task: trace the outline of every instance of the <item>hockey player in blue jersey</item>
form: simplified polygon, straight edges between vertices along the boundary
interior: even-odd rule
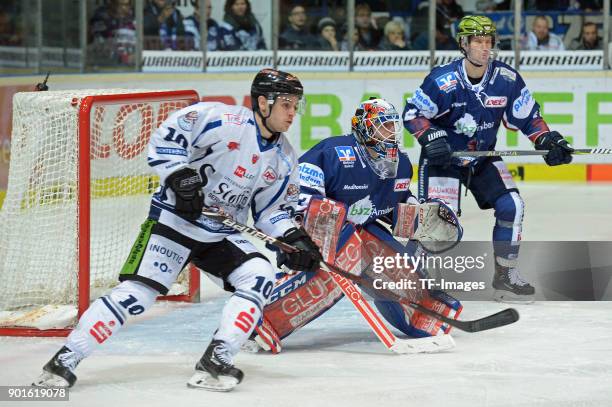
[[[188,386],[215,391],[229,391],[243,379],[243,372],[233,365],[233,359],[254,328],[273,288],[275,270],[266,258],[247,240],[234,230],[202,216],[202,207],[215,207],[244,223],[251,212],[256,227],[299,249],[284,258],[283,264],[298,270],[312,270],[317,268],[321,257],[317,247],[305,232],[295,227],[286,209],[297,204],[297,194],[288,193],[298,188],[297,158],[284,133],[290,127],[303,101],[303,88],[296,76],[277,70],[264,69],[255,76],[251,88],[253,111],[244,107],[202,102],[172,113],[150,137],[148,163],[160,176],[160,186],[152,198],[149,214],[119,276],[120,283],[106,295],[93,302],[68,337],[66,343],[43,368],[43,372],[33,384],[46,387],[72,387],[76,381],[75,369],[80,362],[117,333],[131,316],[141,314],[151,307],[159,294],[165,295],[181,271],[190,261],[224,285],[232,294],[223,309],[220,323],[207,349],[196,365]]]
[[[537,150],[549,150],[543,160],[551,166],[571,163],[573,149],[558,132],[550,130],[540,114],[539,106],[530,93],[519,73],[509,66],[495,59],[496,27],[487,16],[466,16],[459,23],[457,39],[464,57],[446,65],[435,67],[407,102],[403,114],[404,125],[416,138],[422,147],[419,165],[419,198],[439,197],[449,203],[460,213],[460,184],[471,191],[481,209],[494,209],[496,222],[493,231],[495,266],[493,285],[498,300],[531,300],[536,290],[520,276],[517,266],[523,216],[524,204],[517,187],[501,158],[451,157],[452,152],[470,150],[494,150],[497,140],[496,136],[501,123],[511,129],[519,130],[533,142]]]
[[[323,140],[300,157],[300,208],[304,208],[321,196],[347,205],[347,225],[358,231],[363,247],[377,246],[377,250],[414,253],[415,244],[408,249],[398,242],[384,224],[394,224],[394,213],[398,204],[407,202],[418,203],[408,188],[414,171],[407,156],[399,150],[399,141],[403,131],[400,117],[394,106],[381,98],[362,102],[352,119],[352,133]],[[316,318],[329,309],[343,294],[326,272],[320,270],[316,273],[300,273],[282,278],[277,282],[269,303],[264,310],[264,325],[258,328],[259,337],[255,337],[256,342],[273,351],[280,351],[280,343],[271,343],[270,337],[278,341]],[[414,337],[423,337],[447,333],[449,328],[426,316],[394,302],[384,301],[374,301],[377,308],[390,323],[405,334]],[[443,292],[432,293],[431,306],[448,316],[457,317],[461,309],[460,302]],[[338,243],[338,259],[346,254],[340,252],[342,245]]]

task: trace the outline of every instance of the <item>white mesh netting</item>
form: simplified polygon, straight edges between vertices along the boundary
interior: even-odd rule
[[[59,320],[73,319],[76,314],[78,263],[78,234],[77,179],[79,168],[79,106],[86,95],[142,93],[142,99],[131,101],[114,100],[94,104],[89,118],[81,116],[81,120],[89,120],[91,177],[90,256],[91,298],[95,298],[117,283],[117,276],[147,215],[150,197],[158,181],[147,165],[147,145],[151,132],[172,112],[193,102],[188,96],[172,96],[160,101],[148,98],[146,90],[109,89],[17,93],[13,101],[13,128],[8,188],[0,214],[0,326],[36,326],[31,317],[44,315],[62,305]],[[175,295],[188,288],[184,284],[173,288]],[[44,322],[46,328],[66,323],[62,322]]]

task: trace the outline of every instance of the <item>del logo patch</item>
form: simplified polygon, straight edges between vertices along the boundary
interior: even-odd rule
[[[351,146],[336,146],[335,149],[339,159],[342,162],[352,162],[356,161],[356,158],[354,150]]]
[[[397,179],[395,180],[394,189],[395,192],[403,191],[407,191],[409,187],[410,183],[410,179],[408,178],[400,178],[402,179]]]

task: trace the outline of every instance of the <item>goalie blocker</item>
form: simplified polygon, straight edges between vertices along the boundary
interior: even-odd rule
[[[356,226],[346,221],[346,205],[328,198],[312,197],[305,214],[305,228],[320,248],[325,261],[353,274],[370,279],[380,279],[384,281],[415,280],[425,276],[425,271],[391,267],[380,273],[372,271],[372,259],[376,256],[394,256],[398,253],[419,256],[423,242],[444,242],[448,248],[461,238],[461,229],[452,210],[441,201],[421,204],[415,202],[398,211],[395,230],[407,232],[400,237],[413,239],[418,236],[421,241],[418,246],[414,240],[405,246],[397,241],[387,229],[375,223],[362,226]],[[317,318],[328,310],[343,297],[343,292],[330,274],[319,268],[314,272],[302,272],[295,274],[281,274],[277,280],[268,304],[264,309],[264,319],[256,329],[256,342],[263,348],[277,354],[282,349],[281,340]],[[374,298],[378,310],[388,322],[405,334],[412,337],[425,337],[449,333],[450,327],[442,322],[404,305],[382,299],[369,287],[361,287]],[[401,295],[441,314],[456,319],[463,308],[458,300],[443,292],[422,290],[417,283],[417,288]]]

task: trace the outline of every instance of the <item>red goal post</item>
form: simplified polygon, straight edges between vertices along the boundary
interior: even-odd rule
[[[199,101],[198,93],[192,90],[160,91],[111,89],[38,92],[26,92],[14,95],[12,148],[7,193],[0,215],[0,325],[0,335],[21,336],[66,336],[92,300],[112,287],[148,212],[150,197],[158,184],[158,178],[147,165],[147,145],[152,132],[173,112]],[[199,290],[199,270],[189,266],[164,300],[191,301],[196,300]]]

